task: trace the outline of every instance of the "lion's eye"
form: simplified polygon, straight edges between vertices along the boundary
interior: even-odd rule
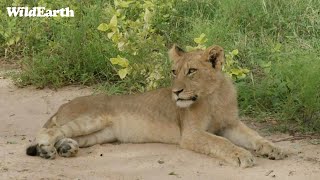
[[[176,76],[176,70],[172,70],[173,77],[174,76]]]
[[[198,70],[194,68],[191,68],[189,69],[187,74],[189,75],[194,73]]]

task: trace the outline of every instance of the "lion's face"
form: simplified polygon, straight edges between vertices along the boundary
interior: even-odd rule
[[[172,95],[173,99],[178,107],[185,108],[190,106],[201,99],[203,99],[210,94],[212,94],[219,85],[221,74],[222,63],[224,62],[224,53],[222,48],[218,46],[212,46],[205,50],[200,50],[189,52],[185,52],[180,48],[174,45],[169,52],[170,59],[173,61],[172,66],[172,74],[174,78],[172,88]]]

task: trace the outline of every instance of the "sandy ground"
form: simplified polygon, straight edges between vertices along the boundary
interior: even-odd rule
[[[13,179],[114,179],[142,180],[157,179],[161,180],[170,179],[199,179],[203,180],[222,179],[239,179],[243,180],[250,179],[290,179],[305,180],[320,179],[320,145],[316,145],[308,139],[293,142],[287,141],[278,142],[279,145],[292,150],[296,153],[285,160],[275,161],[261,158],[257,158],[257,164],[255,167],[244,169],[233,167],[221,162],[220,160],[186,150],[181,149],[174,145],[156,144],[112,144],[98,145],[88,148],[81,149],[77,157],[71,158],[65,158],[59,157],[54,160],[47,160],[36,157],[32,157],[25,155],[25,148],[34,137],[36,132],[57,109],[60,105],[78,96],[91,94],[92,90],[86,88],[72,87],[66,87],[55,91],[47,89],[38,90],[31,87],[22,89],[17,88],[7,79],[2,79],[0,75],[0,180]],[[289,136],[284,134],[279,134],[275,135],[267,135],[268,139],[274,140]]]

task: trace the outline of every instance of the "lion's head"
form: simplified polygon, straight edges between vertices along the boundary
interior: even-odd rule
[[[219,87],[221,79],[223,76],[221,72],[224,59],[224,53],[223,49],[219,46],[212,46],[204,50],[198,50],[190,52],[186,52],[177,46],[173,45],[169,52],[169,56],[172,61],[172,74],[174,78],[172,88],[172,95],[173,99],[178,107],[185,108],[190,106],[194,103],[202,99],[205,99],[208,95],[213,93],[217,87]]]

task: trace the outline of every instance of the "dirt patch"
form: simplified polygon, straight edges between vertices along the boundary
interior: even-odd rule
[[[122,179],[136,180],[149,179],[225,179],[295,179],[299,180],[304,179],[319,179],[320,175],[320,146],[308,139],[293,141],[283,141],[276,143],[281,146],[294,152],[295,153],[285,160],[275,161],[261,158],[257,158],[257,165],[251,168],[243,169],[232,167],[216,159],[186,150],[181,149],[174,145],[158,144],[112,144],[98,145],[88,148],[81,149],[77,157],[71,158],[63,158],[59,157],[54,160],[47,160],[36,157],[32,157],[25,155],[25,148],[34,137],[37,131],[45,122],[57,109],[60,105],[76,97],[84,95],[92,94],[92,90],[87,88],[71,87],[66,87],[55,91],[48,89],[37,90],[31,87],[20,89],[16,88],[9,79],[0,79],[0,179]],[[266,137],[271,140],[275,140],[287,137],[289,135],[281,134],[274,134]]]

